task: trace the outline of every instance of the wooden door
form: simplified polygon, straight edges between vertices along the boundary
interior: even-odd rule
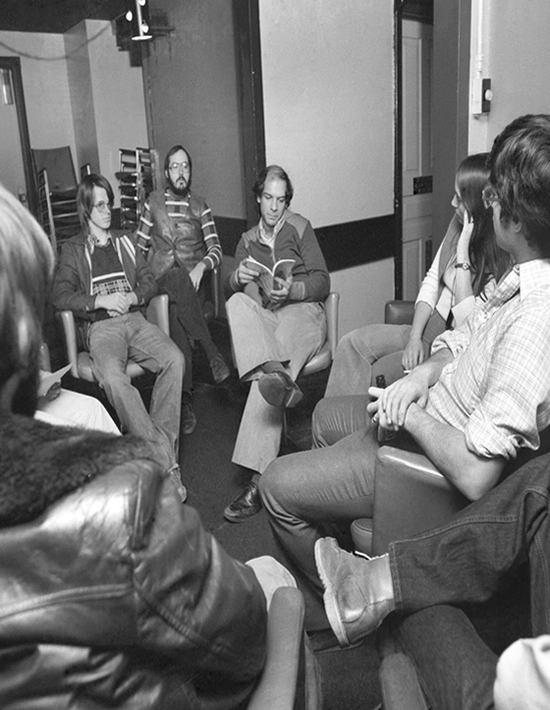
[[[431,123],[432,81],[433,29],[431,25],[411,20],[403,20],[402,33],[402,198],[403,299],[414,300],[420,284],[432,259],[432,127]]]

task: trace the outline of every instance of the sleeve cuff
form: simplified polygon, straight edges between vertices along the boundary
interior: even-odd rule
[[[297,281],[292,283],[289,295],[289,299],[295,301],[301,301],[305,300],[306,294],[306,284],[302,281]]]

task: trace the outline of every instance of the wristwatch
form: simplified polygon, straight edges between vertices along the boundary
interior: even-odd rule
[[[455,268],[458,269],[462,269],[466,271],[471,270],[471,266],[469,263],[465,262],[459,262],[455,264]]]

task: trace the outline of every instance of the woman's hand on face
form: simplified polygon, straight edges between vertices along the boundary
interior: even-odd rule
[[[402,366],[405,371],[409,371],[424,361],[424,350],[422,340],[416,337],[410,337],[403,352],[402,362]]]
[[[465,212],[462,230],[457,245],[457,261],[461,263],[464,262],[468,262],[469,258],[469,247],[471,239],[473,233],[474,223],[473,219],[466,210]]]

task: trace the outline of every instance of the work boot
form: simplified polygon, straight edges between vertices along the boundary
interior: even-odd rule
[[[395,609],[394,594],[388,555],[367,559],[353,555],[341,549],[334,538],[327,537],[318,540],[315,545],[315,560],[319,574],[325,588],[324,599],[325,609],[330,625],[342,647],[346,647],[357,642],[374,631],[389,613]]]

